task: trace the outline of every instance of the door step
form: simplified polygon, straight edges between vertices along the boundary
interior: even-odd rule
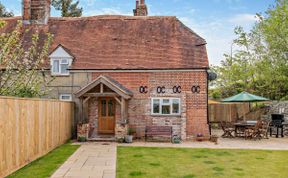
[[[97,142],[115,142],[116,140],[117,139],[113,136],[114,137],[100,136],[96,136],[98,137],[88,138],[87,141],[89,141],[94,142],[92,141]]]

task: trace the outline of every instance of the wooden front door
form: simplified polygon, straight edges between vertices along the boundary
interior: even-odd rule
[[[99,108],[98,112],[99,116],[98,123],[98,132],[104,134],[114,134],[115,132],[115,113],[116,109],[115,105],[115,101],[113,98],[107,97],[105,98],[99,98]]]

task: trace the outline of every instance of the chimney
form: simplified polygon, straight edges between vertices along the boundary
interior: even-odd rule
[[[134,16],[147,16],[148,14],[148,9],[145,3],[145,0],[140,0],[140,3],[139,0],[136,0],[136,8],[133,10]]]
[[[23,23],[26,24],[47,24],[48,20],[50,16],[50,8],[51,0],[23,0]]]

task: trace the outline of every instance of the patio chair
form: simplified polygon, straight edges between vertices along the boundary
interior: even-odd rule
[[[257,121],[256,125],[254,127],[245,129],[244,136],[245,134],[245,139],[256,139],[254,140],[258,139],[260,140],[262,138],[261,133],[262,125],[262,121]]]
[[[224,138],[234,138],[233,133],[235,130],[235,126],[234,128],[233,124],[223,121],[221,121],[220,124],[221,127],[224,133],[223,133],[221,137]]]

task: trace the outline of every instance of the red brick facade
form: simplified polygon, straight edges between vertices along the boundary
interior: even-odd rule
[[[188,71],[152,72],[122,72],[100,73],[93,73],[93,79],[96,79],[100,75],[107,75],[111,77],[133,92],[133,97],[128,103],[128,112],[129,126],[136,128],[138,136],[144,136],[145,126],[148,125],[168,125],[173,127],[173,133],[179,135],[183,138],[194,136],[198,133],[209,134],[209,129],[207,122],[207,72],[204,70],[196,70],[194,71]],[[176,97],[181,99],[181,116],[151,116],[151,97]],[[165,94],[158,94],[155,89],[159,86],[165,86]],[[148,93],[139,93],[139,86],[148,86]],[[181,93],[174,94],[172,88],[175,86],[181,86]],[[192,86],[200,86],[200,93],[193,93],[191,90]],[[93,106],[94,100],[91,100],[89,108],[97,109]],[[90,113],[95,112],[92,109]],[[91,116],[90,119],[96,116]]]
[[[69,67],[70,76],[65,80],[61,77],[56,77],[60,82],[52,86],[58,90],[65,91],[64,94],[70,94],[77,104],[76,110],[77,121],[86,121],[87,115],[89,120],[89,136],[97,135],[98,105],[98,95],[86,96],[80,95],[76,97],[74,89],[79,89],[80,94],[84,86],[100,75],[107,75],[129,91],[126,98],[118,94],[123,100],[116,105],[116,136],[127,131],[126,118],[130,127],[136,127],[137,135],[143,137],[146,125],[168,125],[173,127],[173,134],[177,134],[183,139],[200,133],[208,135],[209,131],[207,121],[207,69],[209,65],[205,40],[186,26],[174,16],[150,16],[140,17],[148,14],[144,0],[138,1],[135,13],[139,17],[112,15],[73,18],[69,17],[50,17],[50,6],[51,0],[23,0],[23,20],[22,37],[26,43],[22,45],[29,47],[32,43],[32,34],[39,33],[39,41],[41,45],[47,38],[47,32],[53,36],[53,40],[49,50],[52,54],[60,44],[73,58]],[[151,101],[152,97],[176,97],[181,99],[181,114],[176,116],[159,116],[151,115]],[[5,18],[7,25],[0,30],[1,33],[10,33],[15,29],[21,17]],[[143,94],[139,92],[139,86],[147,86],[148,92]],[[181,93],[174,94],[173,86],[181,86]],[[155,90],[161,86],[165,87],[165,93],[160,94]],[[45,62],[45,68],[50,69],[52,57]],[[79,76],[79,81],[74,76],[78,76],[78,72],[82,74],[87,72],[85,78]],[[113,71],[111,72],[92,72],[94,71]],[[197,91],[190,91],[193,86]],[[87,112],[87,106],[84,100],[89,103]],[[115,97],[114,93],[108,97]],[[128,111],[126,105],[128,99]]]

